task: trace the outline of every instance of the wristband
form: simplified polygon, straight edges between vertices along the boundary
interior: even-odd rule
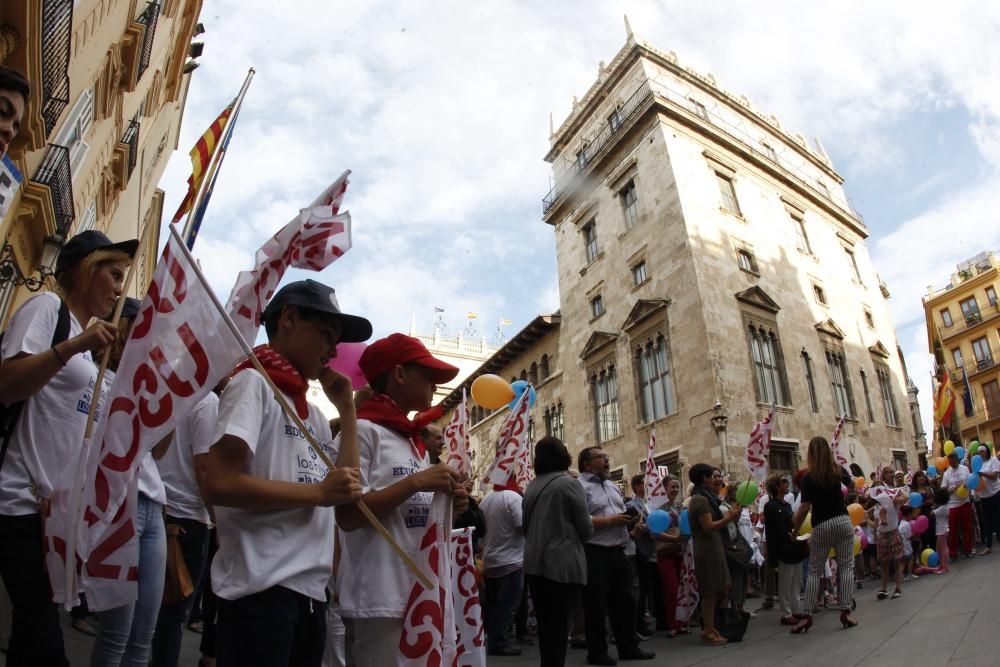
[[[67,362],[58,351],[56,346],[52,346],[51,350],[52,350],[56,358],[64,368],[67,364]]]

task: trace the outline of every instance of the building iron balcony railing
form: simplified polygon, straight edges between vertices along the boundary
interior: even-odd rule
[[[145,26],[143,41],[141,46],[136,79],[138,81],[149,66],[153,41],[160,11],[160,4],[155,2],[150,2],[146,8],[136,21]]]
[[[992,356],[988,356],[981,359],[976,359],[977,371],[981,371],[986,370],[993,367],[996,362]]]
[[[69,103],[70,87],[68,72],[70,58],[73,0],[44,0],[42,8],[41,33],[42,105],[41,113],[47,136],[52,133],[63,111]]]
[[[967,326],[970,327],[974,326],[982,322],[982,315],[979,309],[965,313],[964,314],[964,318]]]
[[[132,119],[121,140],[122,143],[128,146],[127,167],[127,175],[130,178],[137,161],[140,125],[139,121]]]
[[[49,188],[55,213],[56,235],[66,238],[73,222],[75,216],[73,200],[72,177],[69,149],[63,146],[51,144],[36,174],[32,180]]]

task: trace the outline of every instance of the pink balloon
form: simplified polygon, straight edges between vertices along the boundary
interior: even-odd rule
[[[862,549],[868,548],[869,544],[868,539],[863,530],[860,534],[860,545]]]
[[[911,522],[911,527],[913,531],[913,535],[916,536],[921,534],[927,530],[929,526],[929,521],[926,515],[922,515]]]
[[[341,343],[336,346],[337,357],[328,360],[327,367],[342,373],[351,379],[353,388],[357,390],[365,386],[368,382],[358,364],[360,358],[367,346],[363,341],[353,343]]]
[[[841,486],[842,494],[845,499],[846,499],[849,493],[849,491],[847,487],[842,483]]]

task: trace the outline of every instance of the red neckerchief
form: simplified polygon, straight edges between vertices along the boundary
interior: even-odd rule
[[[309,414],[307,398],[308,381],[280,354],[267,344],[254,347],[254,353],[270,379],[284,393],[292,397],[295,409],[300,418],[306,419]],[[233,373],[234,376],[241,371],[250,368],[254,368],[252,362],[248,359],[237,366]]]
[[[367,420],[392,430],[410,439],[422,459],[426,453],[426,447],[420,436],[420,431],[428,424],[440,417],[443,412],[440,406],[419,413],[414,420],[410,420],[390,397],[382,393],[376,393],[370,398],[364,401],[357,410],[357,418]]]

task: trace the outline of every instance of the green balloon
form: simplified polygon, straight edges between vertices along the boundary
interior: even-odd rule
[[[743,482],[737,487],[736,496],[737,502],[744,506],[750,505],[756,500],[758,493],[758,487],[757,483],[751,480]]]

